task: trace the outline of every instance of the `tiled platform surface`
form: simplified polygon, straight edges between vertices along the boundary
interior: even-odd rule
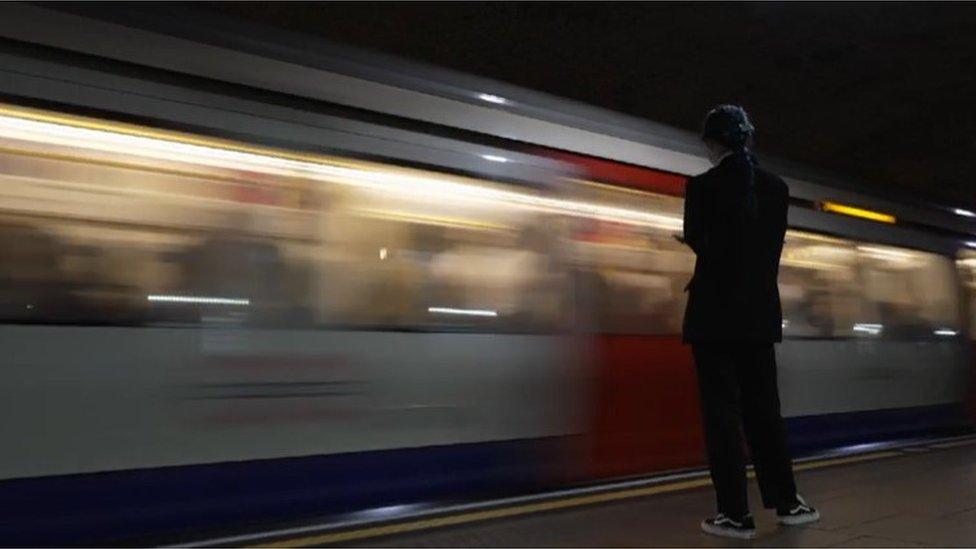
[[[759,496],[753,481],[750,496],[758,528],[758,538],[749,542],[707,536],[697,529],[701,518],[713,511],[713,495],[710,487],[586,507],[390,537],[365,540],[357,545],[365,547],[786,547],[976,547],[976,444],[971,443],[943,449],[917,449],[895,457],[797,472],[798,484],[802,493],[821,510],[823,518],[819,523],[801,527],[779,527],[772,512],[758,508]]]

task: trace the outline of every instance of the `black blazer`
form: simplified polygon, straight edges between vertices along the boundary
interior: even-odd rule
[[[782,314],[777,282],[779,263],[786,229],[789,194],[788,187],[780,177],[753,167],[755,191],[754,214],[749,216],[747,202],[749,164],[744,154],[735,154],[727,157],[708,172],[690,179],[687,185],[684,215],[684,239],[696,255],[695,271],[687,289],[689,293],[684,319],[683,340],[688,343],[731,342],[772,343],[782,341]]]

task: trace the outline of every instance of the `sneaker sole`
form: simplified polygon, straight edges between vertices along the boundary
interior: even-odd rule
[[[715,536],[749,540],[753,539],[757,536],[755,530],[749,531],[739,531],[715,526],[706,523],[702,523],[701,528],[704,532]]]
[[[820,515],[818,511],[814,511],[813,513],[806,513],[802,515],[786,517],[777,517],[777,519],[780,524],[793,526],[798,525],[806,524],[818,521],[820,520]]]

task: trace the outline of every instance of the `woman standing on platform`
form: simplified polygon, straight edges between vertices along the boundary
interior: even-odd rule
[[[754,129],[744,109],[733,105],[721,105],[707,113],[702,137],[714,167],[687,182],[683,241],[696,253],[695,271],[689,284],[683,331],[683,341],[692,345],[698,375],[707,452],[712,480],[716,490],[718,514],[701,522],[702,529],[709,534],[746,539],[755,538],[755,525],[748,508],[745,454],[740,434],[741,424],[749,445],[765,508],[776,508],[779,523],[793,525],[817,521],[820,514],[797,494],[787,445],[785,424],[781,415],[773,344],[782,341],[782,315],[777,284],[778,269],[787,223],[788,187],[780,177],[760,169],[748,148]]]

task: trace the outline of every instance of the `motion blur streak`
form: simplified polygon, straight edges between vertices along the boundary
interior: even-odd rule
[[[29,111],[20,112],[24,118],[8,115],[17,111],[8,107],[1,111],[9,114],[0,118],[0,137],[68,146],[76,146],[113,153],[121,153],[171,161],[190,162],[219,168],[236,169],[244,168],[270,174],[294,177],[314,177],[382,191],[429,196],[433,198],[501,201],[554,213],[586,216],[609,221],[644,225],[673,230],[682,227],[680,218],[509,191],[443,177],[436,178],[427,173],[421,176],[402,170],[377,171],[377,166],[346,167],[325,158],[297,159],[270,150],[259,153],[219,146],[206,146],[173,133],[163,138],[124,132],[122,125],[113,131],[81,126],[78,120],[66,117],[59,123],[27,118]],[[483,155],[489,161],[508,162],[503,156]]]

